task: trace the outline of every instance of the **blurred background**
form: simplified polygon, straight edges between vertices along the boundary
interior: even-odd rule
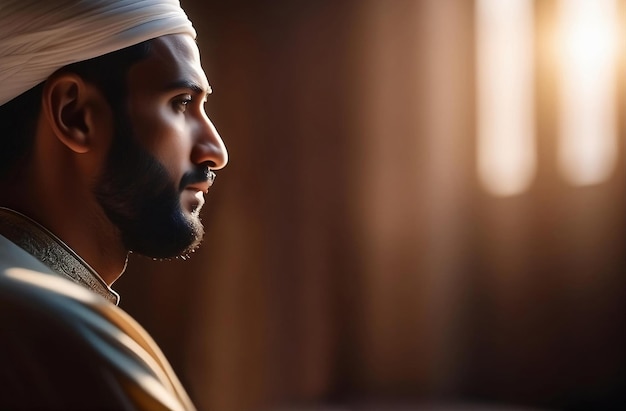
[[[201,411],[409,409],[442,408],[624,409],[626,384],[626,0],[182,0],[197,30],[204,66],[214,91],[206,108],[228,146],[231,159],[227,168],[219,172],[202,214],[207,232],[203,246],[189,261],[155,262],[133,255],[128,271],[114,286],[122,295],[121,306],[138,319],[160,344]]]

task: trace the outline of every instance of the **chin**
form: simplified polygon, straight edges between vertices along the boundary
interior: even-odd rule
[[[177,212],[170,213],[166,216],[143,216],[130,227],[122,228],[122,232],[127,249],[133,252],[150,258],[164,260],[177,258],[186,259],[199,248],[205,232],[199,214],[199,209],[189,212],[179,208]]]
[[[182,251],[178,251],[168,258],[177,258],[186,259],[199,248],[202,242],[204,235],[204,228],[201,221],[199,213],[201,209],[197,208],[199,209],[192,211],[190,215],[186,216],[189,224],[188,227],[190,227],[192,232],[191,235],[192,240]]]

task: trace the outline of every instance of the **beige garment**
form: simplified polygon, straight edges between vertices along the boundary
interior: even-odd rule
[[[157,345],[141,326],[122,310],[96,293],[59,275],[0,234],[0,409],[91,410],[103,409],[126,410],[193,410],[194,406]]]

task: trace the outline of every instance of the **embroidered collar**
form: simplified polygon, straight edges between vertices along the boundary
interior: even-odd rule
[[[109,287],[93,268],[88,265],[82,258],[60,239],[44,227],[26,216],[8,208],[0,207],[0,233],[43,263],[56,273],[76,283],[84,286],[116,305],[119,301],[119,295]]]

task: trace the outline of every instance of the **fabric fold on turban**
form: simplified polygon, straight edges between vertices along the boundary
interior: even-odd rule
[[[0,105],[4,104],[42,82],[57,70],[66,65],[104,55],[160,36],[172,34],[190,34],[195,40],[196,32],[177,0],[1,0],[0,5]]]

